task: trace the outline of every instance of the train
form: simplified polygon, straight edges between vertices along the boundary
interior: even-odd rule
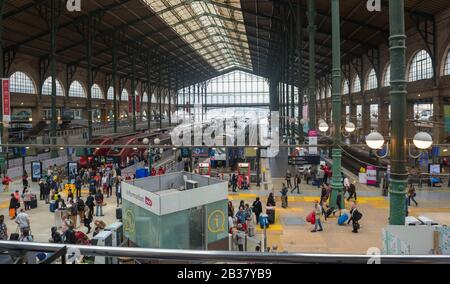
[[[96,145],[97,147],[93,148],[86,148],[84,152],[80,157],[79,162],[79,166],[84,168],[91,167],[101,164],[105,164],[111,166],[116,165],[122,168],[126,167],[134,162],[134,158],[136,157],[140,160],[145,159],[148,155],[148,151],[146,145],[142,142],[147,137],[152,145],[155,138],[159,138],[160,141],[159,145],[169,145],[171,142],[169,131],[171,129],[159,129],[150,133],[142,132],[137,132],[124,134],[108,135],[94,138],[88,141],[87,145]],[[131,145],[137,147],[119,147],[123,145]],[[154,160],[157,160],[159,155],[156,152]],[[105,147],[98,147],[101,145],[105,145]]]

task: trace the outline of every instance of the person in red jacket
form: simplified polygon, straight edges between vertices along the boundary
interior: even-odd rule
[[[160,166],[158,170],[158,175],[163,175],[164,174],[164,170],[162,166]]]
[[[151,174],[151,176],[155,176],[156,175],[156,171],[154,167],[152,167]]]
[[[4,184],[4,189],[3,187],[4,192],[9,192],[10,184],[12,181],[12,180],[9,176],[5,175],[2,181],[3,186]]]

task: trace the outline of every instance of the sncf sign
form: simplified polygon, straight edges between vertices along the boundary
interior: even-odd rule
[[[150,207],[152,207],[152,200],[146,196],[145,197],[144,202],[146,202],[144,203]]]

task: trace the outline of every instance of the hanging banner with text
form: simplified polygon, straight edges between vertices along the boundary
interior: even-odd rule
[[[128,96],[128,113],[131,114],[133,110],[132,109],[132,97],[130,96]]]
[[[136,112],[139,113],[140,113],[140,97],[138,94],[136,97]]]
[[[10,122],[11,115],[10,100],[10,87],[9,83],[10,83],[9,79],[2,79],[2,91],[3,115],[3,122]]]

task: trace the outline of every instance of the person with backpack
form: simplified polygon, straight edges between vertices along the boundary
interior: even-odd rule
[[[11,197],[9,207],[9,216],[11,219],[12,221],[17,215],[17,210],[20,206],[20,203],[16,198],[14,194],[11,194]]]
[[[347,223],[348,225],[351,221],[352,223],[353,228],[352,232],[357,234],[360,227],[359,220],[361,220],[362,217],[362,213],[358,212],[360,211],[358,210],[355,202],[353,202],[351,208],[350,213],[350,217]]]
[[[78,214],[80,225],[80,227],[83,221],[84,221],[84,217],[85,207],[86,207],[84,202],[82,198],[81,197],[77,197],[76,201],[77,211],[78,209]]]
[[[252,206],[252,210],[255,214],[256,218],[256,223],[259,224],[259,217],[262,212],[262,204],[259,197],[256,197],[256,199],[253,203]]]
[[[101,191],[102,190],[98,190],[96,196],[95,194],[96,211],[96,216],[104,216],[102,212],[103,201],[104,199],[103,195]]]
[[[76,196],[77,197],[81,197],[82,181],[80,176],[77,176],[75,180]]]
[[[93,214],[94,210],[95,203],[94,200],[95,200],[94,197],[90,191],[89,195],[86,200],[85,205],[88,207],[92,214]]]

